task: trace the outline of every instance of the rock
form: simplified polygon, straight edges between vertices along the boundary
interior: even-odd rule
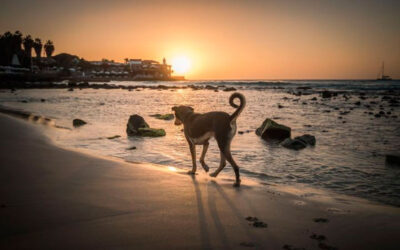
[[[69,88],[68,91],[74,91],[74,89],[73,88]]]
[[[174,115],[172,114],[163,114],[165,115],[157,114],[153,114],[155,115],[150,115],[151,117],[155,117],[157,119],[166,120],[170,120],[174,119]]]
[[[227,91],[225,92],[232,91],[236,91],[236,88],[232,87],[228,87],[226,88],[222,91]]]
[[[307,134],[303,134],[305,135],[299,136],[294,138],[294,140],[300,140],[305,143],[312,146],[315,146],[316,142],[316,140],[315,136],[314,136]]]
[[[149,126],[141,116],[134,114],[136,115],[131,115],[128,121],[126,131],[128,136],[138,135],[138,129],[141,128],[149,128]]]
[[[386,159],[385,159],[387,164],[400,166],[400,155],[386,155]]]
[[[332,96],[332,92],[328,91],[323,91],[322,94],[322,98],[331,98]]]
[[[136,146],[132,146],[132,147],[127,148],[127,150],[135,150],[136,148]]]
[[[218,87],[217,86],[207,85],[206,84],[205,89],[212,90],[218,90]]]
[[[21,103],[28,103],[28,101],[26,100],[22,100]]]
[[[115,136],[107,137],[107,139],[111,139],[109,140],[121,137],[120,135],[113,135]]]
[[[238,134],[244,134],[244,132],[242,131],[238,131]]]
[[[39,100],[42,102],[43,102],[47,101],[44,99]]]
[[[304,141],[297,139],[286,138],[281,144],[284,147],[290,149],[297,150],[304,149],[307,145]]]
[[[283,140],[291,136],[291,128],[284,125],[282,125],[276,122],[271,119],[267,118],[260,127],[256,129],[256,134],[260,136],[264,139],[266,140],[271,139]]]
[[[284,106],[280,104],[278,104],[278,108],[280,109],[285,107]]]
[[[317,97],[314,97],[310,100],[314,101],[317,101]]]
[[[138,130],[138,134],[139,136],[152,137],[156,137],[165,136],[166,134],[165,130],[164,129],[146,128],[139,128]]]
[[[73,126],[75,127],[79,127],[84,125],[88,123],[80,119],[74,119],[73,122]]]

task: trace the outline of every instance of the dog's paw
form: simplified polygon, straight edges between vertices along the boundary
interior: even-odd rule
[[[213,177],[217,177],[217,173],[214,172],[214,173],[209,174],[209,176]]]
[[[190,175],[194,175],[197,174],[193,171],[191,170],[186,173]]]
[[[209,169],[208,165],[205,164],[202,166],[206,173],[207,172],[209,171]]]
[[[240,187],[240,185],[241,181],[239,180],[240,181],[236,181],[233,185],[233,187]]]

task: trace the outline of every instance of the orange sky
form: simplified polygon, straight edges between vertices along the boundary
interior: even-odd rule
[[[45,0],[34,1],[22,0],[5,0],[0,11],[0,32],[20,30],[24,34],[30,34],[34,37],[53,40],[56,48],[55,53],[68,52],[89,60],[112,59],[122,62],[125,57],[162,60],[164,56],[168,61],[177,56],[183,55],[190,58],[192,66],[186,76],[190,79],[312,79],[375,78],[384,59],[386,66],[386,73],[400,79],[400,1],[329,1],[325,0],[293,1],[173,1],[133,1],[127,0],[105,1],[71,0],[66,2]]]

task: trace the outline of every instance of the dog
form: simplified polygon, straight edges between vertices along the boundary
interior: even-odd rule
[[[241,179],[240,181],[239,167],[232,157],[230,148],[231,142],[236,133],[236,120],[245,107],[246,103],[245,97],[241,94],[236,92],[229,97],[229,104],[236,109],[232,115],[225,112],[210,112],[202,114],[195,113],[193,108],[188,106],[175,106],[171,108],[175,113],[175,125],[179,125],[183,124],[184,128],[184,134],[188,143],[192,158],[192,170],[187,173],[191,174],[195,174],[197,166],[196,165],[196,145],[203,145],[202,153],[200,158],[200,162],[204,170],[208,173],[209,169],[204,160],[209,145],[209,141],[213,136],[216,140],[220,151],[220,164],[217,170],[209,175],[215,178],[225,166],[227,161],[230,163],[234,170],[236,179],[234,185],[236,187],[240,186]],[[240,103],[239,105],[234,103],[234,99],[239,99]]]

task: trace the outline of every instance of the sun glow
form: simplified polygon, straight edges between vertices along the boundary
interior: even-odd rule
[[[188,72],[190,70],[191,66],[191,62],[189,58],[185,56],[178,56],[174,58],[173,58],[171,62],[172,66],[172,70],[177,74],[184,74]]]

